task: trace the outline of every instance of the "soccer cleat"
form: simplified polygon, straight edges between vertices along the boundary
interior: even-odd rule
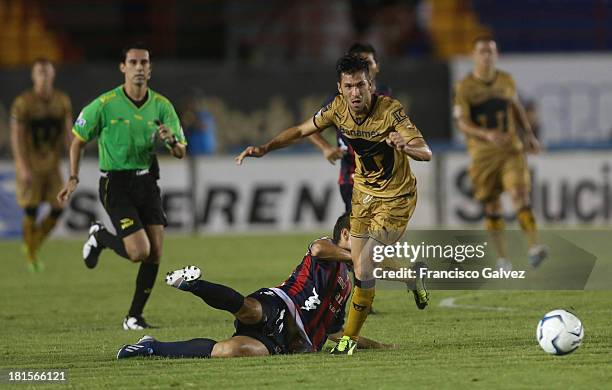
[[[152,343],[156,341],[152,336],[144,335],[136,344],[126,345],[122,346],[116,355],[117,359],[121,359],[140,356],[149,356],[153,355]]]
[[[513,267],[512,262],[504,258],[499,258],[497,261],[496,265],[497,269],[500,269],[504,271],[512,271]]]
[[[352,355],[357,345],[357,342],[353,340],[348,336],[343,336],[337,344],[331,349],[330,354],[335,355]]]
[[[186,266],[186,267],[170,272],[166,273],[166,284],[174,287],[184,291],[189,291],[191,282],[199,279],[202,274],[201,269],[196,266]]]
[[[28,266],[28,271],[32,273],[38,273],[44,271],[44,264],[38,260],[27,264],[29,265]]]
[[[148,328],[154,328],[154,327],[147,323],[143,317],[141,316],[126,316],[123,322],[123,329],[126,330],[142,330]]]
[[[426,286],[425,279],[418,276],[420,273],[420,269],[427,269],[427,266],[423,262],[418,262],[411,268],[417,272],[417,277],[415,281],[413,286],[407,284],[409,292],[412,292],[416,305],[419,310],[424,310],[428,306],[429,298],[429,293]]]
[[[99,244],[96,238],[96,233],[100,231],[106,229],[102,223],[96,221],[90,226],[88,239],[85,243],[83,247],[83,257],[86,267],[91,269],[95,268],[98,262],[99,256],[103,248],[101,244]]]
[[[529,262],[534,269],[539,267],[542,262],[548,255],[548,250],[546,246],[542,245],[536,245],[531,247],[528,252],[528,256]]]

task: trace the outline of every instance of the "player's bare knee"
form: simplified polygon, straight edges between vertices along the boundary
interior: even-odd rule
[[[226,341],[222,341],[215,344],[211,352],[211,357],[213,358],[217,358],[232,357],[231,354],[232,345]]]
[[[250,297],[244,298],[244,303],[240,309],[235,315],[236,319],[245,324],[256,324],[260,322],[262,318],[262,310],[261,303],[255,299]]]
[[[148,245],[133,246],[135,247],[126,248],[129,257],[132,262],[138,262],[147,261],[150,255],[150,246]]]

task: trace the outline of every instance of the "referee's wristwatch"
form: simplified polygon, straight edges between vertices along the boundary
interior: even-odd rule
[[[79,181],[79,177],[75,175],[71,175],[69,178],[69,181],[73,180],[76,181],[77,185],[78,184],[80,180]]]

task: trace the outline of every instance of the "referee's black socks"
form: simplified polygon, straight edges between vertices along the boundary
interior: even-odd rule
[[[124,245],[122,239],[112,234],[105,229],[102,229],[95,233],[96,240],[103,246],[111,249],[117,254],[122,257],[130,260]]]
[[[128,315],[132,317],[136,317],[141,316],[145,305],[150,295],[155,282],[159,267],[160,264],[141,262],[136,280],[136,287],[130,309]]]

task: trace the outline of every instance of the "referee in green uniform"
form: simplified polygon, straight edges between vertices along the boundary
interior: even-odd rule
[[[140,43],[125,48],[119,70],[126,76],[124,84],[100,96],[82,110],[72,130],[75,136],[70,149],[70,178],[57,197],[64,204],[79,184],[79,165],[83,149],[86,143],[97,137],[101,175],[99,185],[100,199],[114,226],[117,235],[110,234],[100,222],[93,223],[89,231],[89,237],[83,248],[83,255],[86,266],[91,269],[96,266],[100,252],[105,248],[111,248],[120,256],[140,264],[132,303],[122,328],[136,330],[150,327],[141,315],[154,285],[161,257],[164,226],[168,223],[161,204],[160,190],[157,184],[159,170],[154,152],[156,140],[162,141],[173,156],[180,159],[186,155],[186,141],[175,110],[169,100],[148,88],[152,68],[149,50]]]

